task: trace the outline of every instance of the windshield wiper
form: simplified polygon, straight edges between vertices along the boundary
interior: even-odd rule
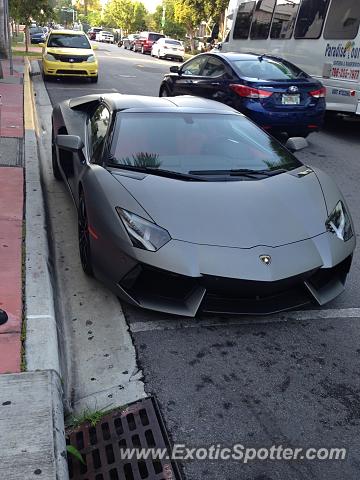
[[[199,170],[189,171],[189,174],[194,175],[215,175],[222,176],[220,175],[238,176],[242,176],[252,178],[261,175],[267,177],[273,176],[278,174],[288,172],[284,169],[278,169],[270,170],[266,169],[262,170],[246,169],[230,169],[228,170]]]
[[[171,178],[184,180],[191,181],[208,181],[204,178],[198,177],[197,175],[193,175],[189,174],[172,171],[161,169],[154,167],[148,167],[144,166],[142,167],[130,165],[125,165],[116,163],[112,163],[108,162],[106,166],[132,171],[160,176]]]

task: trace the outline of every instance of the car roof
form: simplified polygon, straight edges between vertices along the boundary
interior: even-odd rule
[[[101,99],[108,104],[112,111],[140,111],[144,112],[161,111],[183,112],[191,110],[192,112],[196,111],[205,113],[205,111],[213,113],[227,113],[238,114],[238,112],[227,105],[208,99],[188,95],[172,97],[157,97],[137,95],[128,95],[117,93],[110,93],[102,95],[89,95],[71,99],[69,103],[70,108],[81,108],[81,107]]]
[[[86,34],[82,31],[73,30],[67,29],[63,29],[61,30],[52,30],[51,33],[58,34],[65,34],[80,35],[84,35]]]
[[[214,55],[220,57],[229,61],[243,60],[247,60],[256,59],[260,57],[271,58],[276,58],[280,60],[281,60],[281,57],[275,55],[263,53],[250,53],[228,52],[224,53],[220,52],[212,52],[209,54]]]

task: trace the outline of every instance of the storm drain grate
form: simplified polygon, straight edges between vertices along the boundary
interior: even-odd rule
[[[96,426],[85,424],[73,430],[68,434],[67,443],[75,447],[81,454],[85,463],[84,465],[72,455],[68,454],[69,477],[72,480],[181,480],[180,474],[176,464],[170,460],[164,460],[149,458],[141,460],[137,458],[125,459],[121,453],[125,449],[154,449],[165,449],[169,452],[170,446],[159,410],[153,398],[147,398],[129,405],[125,410],[115,410],[102,418]]]

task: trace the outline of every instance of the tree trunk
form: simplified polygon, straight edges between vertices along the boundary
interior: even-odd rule
[[[4,7],[4,0],[0,0],[0,58],[7,58],[8,52],[7,43],[5,33],[5,28]]]
[[[29,50],[29,28],[27,24],[25,27],[24,35],[25,33],[25,48],[27,54]]]

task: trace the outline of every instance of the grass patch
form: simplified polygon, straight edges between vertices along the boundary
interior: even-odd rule
[[[24,50],[12,50],[12,55],[16,57],[21,56],[25,56],[36,57],[41,58],[41,52],[30,52],[32,51],[26,52],[24,48]]]
[[[67,422],[67,428],[71,431],[75,429],[84,423],[89,423],[94,428],[101,420],[104,416],[110,413],[115,410],[122,411],[127,410],[125,409],[129,406],[126,404],[121,407],[117,407],[111,408],[111,404],[110,404],[101,409],[92,411],[91,409],[87,408],[84,411],[78,415],[74,415],[70,416]]]

